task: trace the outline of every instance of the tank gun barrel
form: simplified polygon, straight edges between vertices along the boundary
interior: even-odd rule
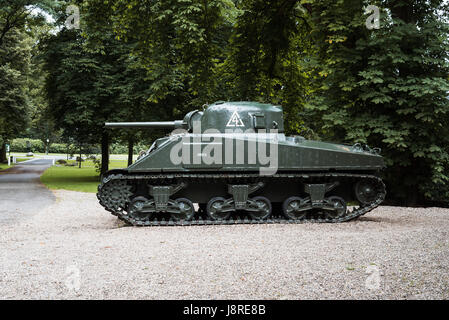
[[[184,128],[184,124],[182,120],[175,120],[177,121],[157,122],[121,122],[109,123],[105,123],[105,127],[108,128],[134,128],[149,129],[153,128],[155,129],[164,128],[173,129]]]

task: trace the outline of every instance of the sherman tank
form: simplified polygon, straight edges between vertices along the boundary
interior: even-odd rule
[[[136,162],[124,169],[109,171],[102,176],[97,195],[100,204],[114,215],[130,224],[138,226],[261,223],[345,222],[356,218],[374,209],[384,200],[386,193],[385,186],[379,175],[385,165],[379,149],[358,144],[348,145],[309,140],[299,136],[285,136],[282,106],[252,102],[217,102],[202,109],[189,112],[182,120],[161,122],[106,123],[105,128],[158,129],[163,128],[171,130],[170,134],[155,141],[148,151],[140,156]]]

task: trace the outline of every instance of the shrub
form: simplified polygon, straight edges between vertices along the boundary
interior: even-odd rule
[[[97,158],[92,160],[94,161],[93,162],[96,169],[96,172],[101,172],[102,164],[102,160],[100,156],[97,160]]]
[[[78,165],[74,162],[69,162],[71,163],[66,163],[65,166],[66,166],[73,167]]]
[[[44,144],[41,140],[35,139],[20,138],[16,139],[11,140],[11,152],[28,152],[27,143],[25,142],[29,141],[31,145],[30,148],[32,152],[41,152],[39,153],[45,152],[45,148]]]
[[[110,153],[113,154],[127,154],[128,152],[128,146],[126,142],[116,142],[111,144],[110,149]],[[138,154],[141,150],[148,150],[149,147],[145,144],[141,143],[137,143],[134,145],[133,152],[134,154]]]
[[[30,148],[32,152],[37,153],[35,152],[42,153],[46,152],[45,148],[45,144],[39,139],[18,138],[11,141],[11,152],[22,152],[24,153],[29,151],[27,147],[27,141],[29,141],[31,145]],[[67,145],[62,143],[50,143],[48,150],[49,153],[67,153]]]
[[[65,154],[67,151],[67,146],[66,144],[58,143],[51,143],[49,147],[49,153],[61,153]]]

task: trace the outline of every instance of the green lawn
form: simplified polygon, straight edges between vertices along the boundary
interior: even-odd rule
[[[65,166],[53,166],[46,170],[41,177],[41,182],[46,185],[50,189],[60,189],[76,191],[96,193],[97,191],[97,187],[100,181],[99,175],[92,161],[86,161],[82,163],[82,168]],[[111,169],[127,167],[127,160],[111,160],[109,168]],[[69,161],[69,163],[73,163],[73,161]]]
[[[16,159],[17,163],[18,163],[34,159],[34,157],[19,158],[17,157]]]
[[[27,161],[33,159],[33,157],[28,157],[24,158],[17,158],[16,161],[17,159],[17,164],[19,164],[21,162]],[[1,164],[0,162],[0,171],[6,169],[7,169],[13,166],[15,164],[13,164],[10,166],[9,166],[6,164]]]
[[[4,164],[0,163],[0,171],[6,169],[10,168],[12,166],[8,166],[7,164]]]

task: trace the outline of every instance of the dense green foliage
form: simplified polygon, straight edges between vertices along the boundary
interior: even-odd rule
[[[106,121],[148,121],[178,119],[188,111],[218,100],[252,100],[283,105],[285,112],[287,133],[304,135],[309,138],[364,144],[382,148],[388,167],[385,174],[390,199],[402,204],[449,203],[449,26],[449,5],[442,1],[430,0],[271,0],[97,0],[75,1],[81,11],[81,30],[68,30],[64,23],[66,18],[65,7],[70,1],[32,1],[16,0],[17,7],[9,6],[0,15],[0,32],[5,29],[4,18],[14,11],[21,22],[5,35],[3,42],[10,42],[8,46],[0,44],[0,78],[5,79],[0,84],[0,139],[10,139],[24,134],[43,140],[57,141],[63,132],[63,140],[69,144],[98,144],[108,138],[102,124]],[[147,145],[158,133],[124,131],[111,133],[115,147],[130,143],[130,151],[140,148],[132,145],[140,141]],[[54,16],[58,32],[48,32],[40,19],[18,10],[26,4],[38,5]],[[380,29],[370,29],[364,25],[370,13],[364,14],[368,4],[380,7]],[[18,132],[30,121],[31,127],[25,132]],[[5,110],[15,110],[6,116]],[[32,45],[38,38],[39,46]],[[6,63],[6,57],[15,61]],[[14,59],[20,55],[27,59]]]
[[[388,165],[387,179],[390,196],[409,204],[422,202],[426,199],[445,201],[449,198],[449,105],[448,97],[449,85],[449,27],[439,16],[445,9],[439,1],[376,1],[378,7],[390,9],[382,11],[381,29],[369,31],[365,26],[366,17],[360,16],[363,3],[358,0],[335,1],[331,6],[328,1],[316,1],[310,16],[313,27],[312,37],[316,54],[309,67],[315,72],[316,89],[307,106],[310,114],[316,117],[315,125],[321,122],[321,135],[339,141],[367,143],[372,146],[381,146]]]
[[[46,147],[43,141],[38,139],[19,138],[11,140],[10,149],[11,152],[17,152],[24,153],[30,151],[36,153],[42,153],[46,152]],[[67,153],[67,147],[65,144],[53,143],[49,145],[48,152],[53,153]],[[27,142],[29,142],[30,147],[27,146]]]
[[[49,0],[0,0],[0,162],[5,160],[6,152],[5,144],[25,130],[32,121],[39,118],[36,101],[45,99],[43,95],[37,91],[42,87],[43,79],[37,80],[43,74],[33,59],[36,55],[35,44],[38,39],[39,35],[46,26],[44,16],[36,9],[45,10],[51,13],[57,5],[57,1]]]
[[[3,117],[0,117],[0,142],[16,135],[26,126],[28,120],[28,102],[26,94],[26,83],[29,72],[30,48],[30,40],[24,33],[17,30],[13,30],[4,37],[2,42],[3,44],[0,48],[0,59],[2,63],[0,66],[0,113]]]
[[[43,153],[47,151],[46,146],[42,140],[38,139],[21,138],[17,138],[10,141],[10,152],[25,153],[31,150],[32,152],[37,153]],[[48,147],[48,153],[57,153],[62,154],[71,153],[73,154],[77,152],[77,149],[75,145],[70,145],[63,143],[51,143]],[[128,151],[128,146],[120,142],[115,142],[110,145],[110,152],[113,154],[126,154]],[[143,150],[148,150],[149,146],[141,143],[137,143],[133,148],[133,153],[136,154]],[[94,153],[98,153],[101,151],[97,148],[89,151]],[[27,147],[27,140],[30,144],[30,148]]]

